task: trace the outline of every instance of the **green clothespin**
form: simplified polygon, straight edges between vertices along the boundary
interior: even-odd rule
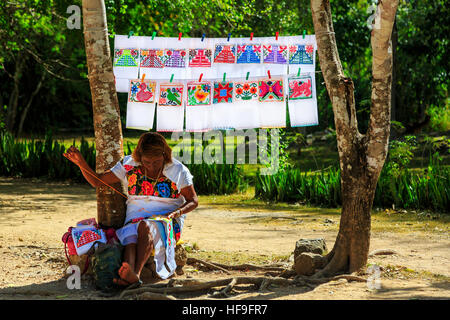
[[[130,31],[128,35],[128,39],[129,38],[134,34],[134,31]]]
[[[307,30],[303,30],[303,39],[305,39],[306,31]]]
[[[226,80],[226,73],[224,73],[223,76],[223,82],[227,81]]]
[[[301,68],[298,68],[298,71],[297,76],[299,77],[300,76]]]
[[[246,79],[247,80],[248,80],[250,72],[247,72]]]
[[[156,35],[156,31],[154,31],[152,35],[152,39],[153,41]]]
[[[170,79],[170,83],[172,83],[174,75],[175,74],[172,74]]]

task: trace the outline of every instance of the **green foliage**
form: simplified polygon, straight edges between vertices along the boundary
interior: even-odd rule
[[[387,160],[385,165],[388,171],[394,176],[398,176],[400,173],[400,171],[406,169],[408,165],[414,156],[413,152],[417,145],[416,136],[405,136],[404,141],[398,140],[393,140],[389,142],[389,151]]]
[[[430,159],[430,163],[423,173],[419,173],[406,169],[402,170],[401,173],[389,171],[389,167],[385,166],[382,171],[378,183],[373,204],[382,207],[390,207],[394,203],[396,208],[419,209],[432,209],[440,211],[449,211],[450,205],[450,191],[449,187],[450,175],[450,168],[447,166],[441,166],[438,154],[436,154]]]
[[[214,194],[230,194],[245,191],[248,186],[248,182],[246,181],[242,167],[235,164],[207,164],[203,163],[201,164],[188,164],[187,166],[194,177],[194,183],[196,191],[199,194],[207,195]]]
[[[400,167],[405,164],[403,157],[393,158],[397,161],[396,165],[387,162],[382,171],[377,186],[373,205],[380,207],[390,207],[394,204],[396,208],[417,209],[430,209],[448,212],[450,207],[450,189],[448,188],[450,179],[450,167],[440,165],[439,157],[437,153],[430,159],[430,163],[423,173]],[[340,170],[334,168],[317,172],[302,172],[298,169],[292,169],[281,171],[271,176],[264,176],[258,175],[255,188],[255,196],[266,201],[285,202],[299,202],[327,207],[336,207],[342,205],[342,199],[340,181]],[[402,150],[397,152],[402,155]]]
[[[45,140],[17,141],[10,133],[0,133],[0,175],[5,176],[12,176],[28,178],[33,177],[47,178],[53,180],[70,180],[80,182],[86,182],[78,167],[64,157],[65,146],[52,138],[50,133],[46,135]],[[195,188],[198,194],[228,194],[245,191],[248,187],[248,183],[244,176],[243,168],[237,165],[219,164],[204,164],[192,164],[188,166],[194,177]],[[95,162],[96,152],[94,143],[90,144],[82,138],[78,146],[74,140],[72,145],[77,146],[91,168],[95,168]],[[132,150],[132,146],[128,142],[125,154],[131,154]]]
[[[85,181],[79,169],[62,155],[65,151],[65,146],[57,141],[52,139],[52,135],[48,133],[43,141],[39,140],[23,141],[17,141],[8,133],[0,133],[0,175],[22,177],[26,178],[33,177],[45,177],[52,179],[64,180],[68,179],[80,182]],[[80,151],[90,166],[95,168],[95,145],[89,145],[87,141],[82,138],[79,146],[74,142],[73,144],[78,147]]]
[[[289,169],[280,171],[273,175],[257,175],[257,179],[255,189],[255,197],[268,201],[287,202],[294,202],[299,201],[305,203],[330,207],[335,207],[341,205],[340,182],[340,173],[334,169],[331,169],[314,174],[310,172],[302,172],[298,169]]]

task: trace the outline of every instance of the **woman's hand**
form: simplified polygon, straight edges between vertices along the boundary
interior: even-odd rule
[[[71,146],[67,151],[66,153],[63,153],[64,156],[78,166],[84,161],[84,159],[81,153],[75,146]]]
[[[167,215],[167,218],[170,219],[179,218],[177,217],[181,216],[181,209],[178,209],[172,212]]]

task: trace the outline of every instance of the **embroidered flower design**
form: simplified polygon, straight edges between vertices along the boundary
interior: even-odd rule
[[[134,186],[129,193],[131,195],[135,195],[136,193],[136,186]]]
[[[133,169],[133,166],[129,165],[124,165],[124,167],[127,172]]]
[[[132,174],[128,179],[128,185],[131,186],[135,185],[137,180],[137,178],[136,174]]]
[[[143,181],[142,183],[142,187],[143,195],[152,195],[154,191],[153,188],[152,184],[147,181]]]

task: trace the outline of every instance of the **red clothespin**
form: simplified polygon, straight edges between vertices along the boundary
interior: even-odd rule
[[[182,32],[180,32],[178,38],[179,42],[180,41],[182,36]]]
[[[276,35],[276,40],[278,41],[279,32],[277,30]]]
[[[271,77],[270,70],[267,71],[269,79],[271,79]]]
[[[250,35],[250,41],[254,40],[253,39],[254,32],[253,34],[253,31]]]
[[[203,75],[203,73],[201,73],[199,78],[198,82],[201,82]]]
[[[143,83],[145,78],[145,72],[142,76],[141,81],[141,83]]]

